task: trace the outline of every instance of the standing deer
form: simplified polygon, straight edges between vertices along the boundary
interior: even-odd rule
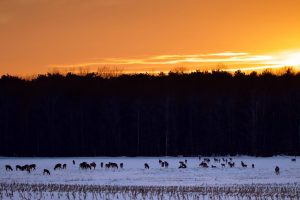
[[[89,165],[94,168],[95,171],[96,165],[96,164],[97,163],[93,162]]]
[[[280,174],[280,169],[277,165],[275,168],[275,172],[277,176],[278,175]]]

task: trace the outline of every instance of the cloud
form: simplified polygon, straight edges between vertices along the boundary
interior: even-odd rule
[[[219,53],[207,54],[210,56],[244,56],[249,54],[250,53],[240,52],[221,52],[223,53]]]
[[[192,64],[199,63],[197,64],[206,63],[248,63],[258,63],[262,64],[264,62],[269,61],[273,59],[273,57],[268,55],[252,55],[248,53],[242,52],[219,52],[221,53],[201,54],[174,55],[161,55],[144,57],[132,58],[106,58],[94,59],[97,61],[91,62],[86,62],[74,64],[66,65],[61,65],[57,64],[49,66],[51,67],[75,67],[86,66],[107,65],[167,65],[182,64],[186,64],[190,63]]]
[[[238,68],[234,68],[222,69],[222,70],[230,72],[234,72],[238,70],[249,71],[256,71],[270,69],[274,69],[283,68],[286,66],[282,65],[266,65],[264,66],[256,66],[248,67]]]

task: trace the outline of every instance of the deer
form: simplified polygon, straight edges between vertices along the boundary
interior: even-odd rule
[[[247,168],[247,165],[242,161],[241,160],[241,164],[243,168]]]
[[[228,165],[231,167],[229,168],[233,168],[235,165],[235,163],[231,161],[232,162],[228,162]]]
[[[44,169],[43,171],[43,175],[50,175],[50,171],[48,169]]]
[[[164,161],[164,164],[165,168],[168,168],[169,164],[167,161]]]
[[[82,169],[86,169],[89,168],[91,171],[91,166],[87,163],[86,162],[82,162],[82,164],[81,162],[79,166],[81,170]]]
[[[12,167],[9,165],[5,165],[6,172],[7,171],[13,171]]]
[[[277,176],[278,175],[280,174],[280,169],[277,165],[275,168],[275,172]]]
[[[95,171],[96,165],[96,164],[97,163],[93,162],[89,165],[94,168]]]
[[[30,170],[36,170],[36,164],[32,164],[30,165],[29,166]]]
[[[180,161],[180,166],[177,168],[185,168],[183,169],[187,168],[187,166],[184,162]]]
[[[62,165],[59,163],[55,165],[54,170],[61,169],[62,169]]]
[[[208,168],[208,164],[206,162],[202,161],[199,165],[199,166],[204,168]]]
[[[16,165],[16,171],[21,170],[19,171],[23,171],[22,167],[20,165]]]

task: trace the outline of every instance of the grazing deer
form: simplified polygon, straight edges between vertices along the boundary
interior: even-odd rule
[[[105,168],[110,168],[111,167],[110,163],[106,163],[108,164],[105,164]]]
[[[199,166],[204,168],[208,168],[208,164],[206,162],[202,161],[199,165]]]
[[[36,170],[36,164],[32,164],[30,165],[29,166],[30,170]]]
[[[181,160],[179,168],[187,168],[187,165],[183,162]]]
[[[180,165],[179,168],[187,168],[187,166],[185,162],[181,161],[179,161]]]
[[[280,169],[277,165],[275,168],[275,172],[277,176],[278,175],[280,174]]]
[[[234,162],[228,162],[228,166],[229,164],[230,168],[232,168],[236,165],[235,164]]]
[[[214,165],[211,165],[212,168],[218,168]]]
[[[24,171],[28,168],[28,165],[21,166],[21,169],[19,170]]]
[[[13,171],[12,167],[9,165],[5,165],[6,172],[7,171]]]
[[[31,168],[29,167],[27,167],[26,170],[28,173],[31,173]]]
[[[29,165],[25,164],[27,165],[21,166],[21,171],[28,171],[26,172],[30,173],[32,168],[31,169],[30,165]]]
[[[144,167],[145,169],[149,169],[150,168],[148,164],[146,163],[144,163]]]
[[[79,164],[80,169],[88,169],[88,167],[91,171],[91,166],[87,163],[86,162],[82,162],[81,164],[80,162],[80,166]]]
[[[88,167],[91,171],[91,166],[88,164],[86,164],[85,168],[87,169]]]
[[[43,175],[46,175],[44,174],[49,175],[50,175],[50,171],[48,169],[44,169],[43,171]]]
[[[29,165],[25,164],[27,165],[22,166],[22,171],[24,171],[28,169],[29,167]]]
[[[21,170],[19,171],[23,171],[22,167],[20,165],[16,165],[16,171]]]
[[[67,168],[67,164],[63,164],[62,169],[66,169]]]
[[[247,165],[242,161],[241,160],[241,164],[243,168],[247,168]]]
[[[159,163],[161,167],[166,167],[167,168],[169,164],[167,163],[169,162],[165,161],[159,160]]]
[[[97,163],[93,162],[89,165],[94,168],[95,171],[96,165],[96,164]]]
[[[109,168],[118,169],[118,165],[119,164],[110,162],[104,165],[106,166],[104,167]]]
[[[62,169],[62,165],[59,163],[55,165],[54,170],[61,169]]]
[[[165,168],[168,168],[169,164],[167,161],[164,161],[164,164]]]
[[[118,169],[118,164],[116,163],[111,163],[111,167],[114,168]]]
[[[222,168],[226,167],[225,166],[225,164],[223,163],[221,163]]]
[[[252,164],[252,168],[255,168],[255,166],[256,165]]]
[[[291,160],[292,162],[296,162],[296,158],[292,158]]]

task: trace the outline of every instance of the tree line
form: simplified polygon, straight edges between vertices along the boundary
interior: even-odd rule
[[[96,73],[89,73],[85,75],[67,74],[52,74],[40,75],[33,79],[29,80],[3,74],[0,81],[0,156],[147,156],[208,155],[243,154],[261,156],[268,156],[276,154],[299,154],[300,148],[300,74],[288,70],[281,75],[276,75],[266,71],[261,74],[253,72],[247,75],[239,71],[232,74],[223,71],[182,73],[178,72],[158,75],[142,74],[121,75],[116,77],[104,77]]]

